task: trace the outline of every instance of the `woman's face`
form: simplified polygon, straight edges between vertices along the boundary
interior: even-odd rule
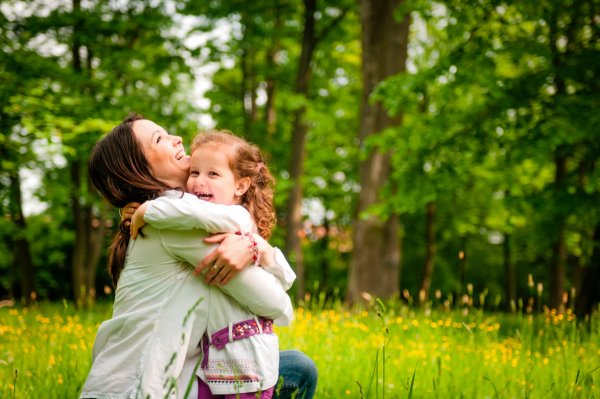
[[[178,136],[171,135],[160,126],[149,120],[137,120],[133,124],[133,132],[144,154],[152,169],[154,176],[159,180],[171,187],[185,187],[186,181],[189,173],[190,163],[190,157],[186,154],[185,149],[182,144],[182,139]]]

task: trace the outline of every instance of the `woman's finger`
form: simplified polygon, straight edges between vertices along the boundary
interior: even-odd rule
[[[216,285],[220,285],[222,286],[226,284],[226,282],[231,274],[233,270],[225,266],[221,268],[220,268],[217,275],[215,277],[211,283],[212,284]]]
[[[223,285],[227,283],[241,270],[250,264],[253,254],[245,236],[231,233],[223,233],[204,238],[206,243],[217,244],[220,246],[203,260],[196,270],[204,270],[213,264],[216,264],[224,269],[215,270],[210,269],[206,272],[204,281],[210,284],[214,284]]]
[[[216,234],[208,236],[205,239],[204,237],[204,241],[205,243],[214,244],[218,244],[222,242],[228,235],[228,233],[223,233],[219,234]]]
[[[197,276],[200,274],[209,267],[213,265],[217,259],[219,255],[218,254],[217,249],[215,249],[204,258],[196,267],[193,273]]]
[[[208,270],[205,275],[204,280],[207,284],[214,284],[216,279],[222,268],[222,266],[218,266],[216,263],[214,264],[208,268]]]
[[[221,285],[225,285],[229,283],[232,279],[238,272],[237,270],[231,270],[223,280],[222,279]]]
[[[231,269],[226,265],[220,266],[214,266],[210,268],[211,275],[206,277],[205,280],[208,283],[214,285],[221,285],[224,278],[230,273]]]

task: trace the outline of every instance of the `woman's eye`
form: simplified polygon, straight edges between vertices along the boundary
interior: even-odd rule
[[[157,144],[161,141],[162,137],[162,136],[159,135],[157,138],[156,144],[157,142]]]

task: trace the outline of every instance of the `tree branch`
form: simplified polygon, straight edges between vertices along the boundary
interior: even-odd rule
[[[342,8],[340,15],[339,15],[334,19],[330,21],[329,25],[328,25],[322,30],[320,34],[315,37],[315,46],[331,32],[343,19],[349,10],[349,7],[345,7],[347,8]]]

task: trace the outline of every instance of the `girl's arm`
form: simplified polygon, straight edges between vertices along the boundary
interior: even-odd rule
[[[134,240],[140,227],[147,223],[158,229],[171,229],[180,230],[201,229],[211,233],[221,233],[248,232],[254,230],[254,224],[249,213],[242,206],[217,204],[201,200],[195,196],[187,193],[180,197],[179,193],[167,192],[164,196],[154,200],[145,202],[133,214],[131,225],[131,235]],[[223,285],[228,283],[238,272],[251,263],[252,255],[245,255],[250,252],[240,245],[232,244],[230,239],[197,266],[196,273],[202,272],[209,266],[213,264],[224,265],[216,269],[208,271],[205,275],[206,282]],[[258,235],[254,234],[255,240],[259,246],[261,257],[259,262],[262,267],[277,278],[285,290],[289,289],[294,281],[296,276],[281,251],[273,247]],[[206,239],[207,243],[222,243],[227,236],[217,235]]]
[[[291,287],[296,278],[296,274],[292,269],[284,255],[279,248],[273,247],[264,239],[257,234],[255,234],[255,239],[258,244],[261,255],[259,263],[266,271],[274,275],[280,282],[286,291]]]
[[[154,200],[146,202],[136,210],[132,218],[132,224],[142,224],[141,220],[158,229],[166,229],[183,230],[200,229],[210,233],[230,233],[251,231],[254,224],[246,208],[239,205],[227,205],[217,204],[199,199],[194,195],[185,193],[180,198],[178,194],[168,193],[163,196]],[[132,238],[135,238],[132,231]]]

